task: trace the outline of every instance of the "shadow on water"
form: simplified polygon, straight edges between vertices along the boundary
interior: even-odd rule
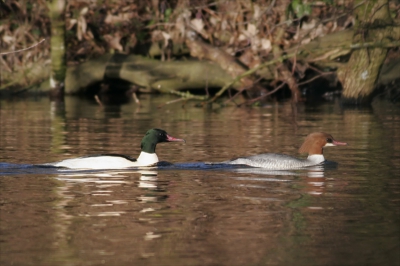
[[[324,177],[324,169],[336,169],[338,164],[336,162],[328,161],[321,165],[314,166],[301,169],[295,169],[291,171],[287,170],[272,170],[256,167],[252,167],[244,165],[232,165],[221,163],[196,162],[190,163],[177,163],[173,164],[165,161],[160,161],[157,166],[143,167],[135,167],[120,169],[71,169],[46,165],[17,164],[5,163],[0,162],[0,175],[31,174],[46,174],[50,175],[55,174],[65,175],[74,174],[78,175],[93,174],[99,174],[106,173],[110,174],[114,173],[118,173],[122,171],[127,172],[138,172],[155,171],[153,172],[173,170],[177,171],[184,170],[213,171],[222,171],[238,173],[244,173],[262,175],[300,175],[305,174],[310,177]]]

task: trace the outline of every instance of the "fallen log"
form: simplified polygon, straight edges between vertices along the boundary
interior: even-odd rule
[[[276,59],[265,62],[252,69],[247,70],[235,61],[234,57],[215,51],[213,55],[208,53],[214,49],[219,49],[209,45],[204,47],[204,43],[194,42],[190,45],[205,49],[201,53],[208,59],[217,56],[216,61],[223,61],[222,64],[205,60],[170,61],[162,62],[157,60],[135,55],[117,54],[106,54],[78,65],[69,66],[67,70],[67,77],[65,81],[65,94],[87,93],[90,87],[108,80],[122,80],[150,91],[158,91],[164,93],[176,93],[181,90],[203,90],[207,88],[223,88],[218,95],[222,94],[227,88],[231,88],[242,91],[244,87],[252,86],[254,76],[262,77],[266,80],[274,80],[273,72],[274,64],[281,60],[296,57],[297,62],[311,63],[321,68],[335,69],[340,65],[345,65],[346,61],[337,61],[337,58],[352,53],[352,41],[353,31],[346,30],[321,37],[306,45],[288,50],[284,58]],[[394,58],[390,62],[390,67],[382,66],[379,83],[388,84],[398,77],[399,58]],[[32,72],[25,68],[25,73],[36,73],[35,75],[29,75],[30,84],[38,83],[42,81],[45,73],[50,71],[48,64],[42,64],[35,66],[31,66]],[[11,73],[5,79],[13,81],[13,87],[21,87],[26,90],[26,79],[17,78],[19,73]],[[37,91],[46,92],[50,91],[50,87],[46,78]],[[0,93],[11,91],[3,82]],[[263,76],[259,74],[262,70],[266,70]],[[41,75],[37,74],[39,68]],[[110,85],[111,90],[116,89]],[[14,78],[10,79],[12,74]]]
[[[234,80],[221,68],[216,64],[206,61],[189,60],[187,61],[175,61],[161,62],[156,60],[134,55],[114,54],[116,55],[105,55],[94,60],[88,61],[82,64],[68,68],[65,89],[65,94],[74,94],[84,92],[90,86],[108,79],[120,79],[131,83],[146,89],[165,93],[169,93],[173,91],[210,88],[220,88]]]

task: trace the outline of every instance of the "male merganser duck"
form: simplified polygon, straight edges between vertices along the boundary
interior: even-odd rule
[[[337,141],[329,134],[321,132],[316,132],[308,135],[302,145],[299,149],[299,153],[308,153],[308,159],[300,159],[287,155],[270,153],[255,155],[247,157],[243,157],[223,162],[217,164],[226,164],[243,165],[255,167],[259,167],[271,170],[279,170],[298,169],[322,164],[325,160],[323,153],[323,147],[330,146],[347,145],[347,143]]]
[[[158,156],[155,154],[156,145],[161,142],[185,142],[185,140],[172,137],[163,130],[159,129],[149,129],[146,133],[141,142],[141,152],[137,160],[128,156],[115,154],[108,154],[92,155],[65,160],[53,163],[43,164],[47,166],[64,167],[72,169],[117,169],[135,167],[152,166],[159,162]]]

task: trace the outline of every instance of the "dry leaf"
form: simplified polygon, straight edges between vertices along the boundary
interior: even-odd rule
[[[271,41],[269,39],[263,38],[261,40],[261,49],[269,52],[272,48]]]
[[[68,25],[67,26],[67,30],[71,30],[76,23],[77,23],[77,19],[70,19]]]
[[[204,24],[202,19],[196,18],[191,20],[191,25],[193,29],[199,33],[203,31],[204,27]]]
[[[80,12],[80,16],[82,16],[86,15],[89,9],[88,7],[83,7],[85,8],[82,8]]]
[[[119,33],[118,32],[113,36],[108,34],[103,36],[106,41],[108,44],[110,48],[117,50],[120,52],[124,51],[123,50],[123,48],[121,44],[120,43],[121,37]]]
[[[245,30],[244,32],[248,37],[252,37],[256,35],[257,35],[258,31],[256,27],[256,25],[252,24],[248,24],[246,32]]]
[[[206,39],[208,39],[208,34],[205,30],[204,27],[204,23],[202,19],[196,18],[191,20],[190,24],[193,30],[194,30],[200,34]]]
[[[87,28],[87,24],[86,20],[84,16],[88,11],[88,7],[84,7],[80,12],[80,14],[77,20],[77,37],[79,41],[81,41],[86,32]]]
[[[114,24],[129,21],[133,18],[135,13],[131,12],[125,13],[120,13],[117,15],[111,15],[113,14],[109,11],[108,10],[107,15],[104,21],[107,24]]]
[[[161,33],[164,39],[164,47],[167,47],[168,46],[168,42],[171,38],[170,34],[169,34],[166,32],[162,31]]]
[[[4,35],[2,39],[6,44],[11,44],[15,38],[12,36],[8,35]]]

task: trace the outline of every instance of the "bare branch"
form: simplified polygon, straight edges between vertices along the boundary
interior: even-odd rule
[[[4,52],[0,53],[0,55],[6,55],[20,52],[28,50],[37,46],[46,40],[47,39],[42,39],[41,41],[29,47],[21,49],[16,51]]]

